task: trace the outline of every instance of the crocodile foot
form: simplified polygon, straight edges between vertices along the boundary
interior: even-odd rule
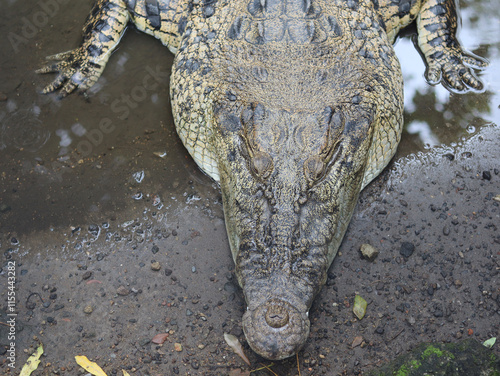
[[[426,57],[427,67],[425,77],[429,84],[434,85],[441,83],[449,90],[453,92],[482,91],[484,87],[483,83],[475,75],[473,70],[481,70],[487,67],[489,63],[487,60],[464,51],[459,47],[451,47],[437,51]]]
[[[40,74],[51,73],[59,73],[54,81],[45,87],[41,92],[44,94],[55,92],[60,89],[59,94],[61,98],[66,96],[77,89],[85,90],[91,87],[99,78],[104,68],[105,62],[102,64],[92,62],[86,50],[82,48],[77,49],[49,56],[45,59],[57,61],[35,71]]]

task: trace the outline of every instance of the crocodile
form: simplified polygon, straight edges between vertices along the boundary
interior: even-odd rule
[[[458,14],[455,0],[97,0],[83,28],[83,40],[79,48],[49,57],[52,61],[37,73],[59,73],[42,93],[54,92],[63,97],[78,89],[84,91],[96,82],[129,24],[157,38],[175,54],[172,70],[170,92],[175,123],[179,137],[200,168],[220,184],[227,231],[238,281],[248,304],[241,323],[249,346],[264,358],[279,360],[292,356],[304,346],[310,331],[309,308],[326,280],[327,271],[337,252],[353,212],[360,191],[381,172],[393,156],[400,140],[403,121],[403,81],[399,63],[392,46],[402,29],[411,24],[416,24],[416,45],[427,66],[425,77],[430,84],[441,83],[452,92],[481,91],[484,86],[475,72],[487,66],[487,61],[466,51],[457,40]]]

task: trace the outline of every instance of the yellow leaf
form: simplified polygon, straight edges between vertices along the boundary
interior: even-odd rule
[[[105,372],[100,368],[100,366],[93,362],[89,361],[87,357],[85,356],[75,356],[75,359],[78,364],[87,371],[91,373],[92,375],[97,376],[107,376]]]
[[[130,376],[130,374],[126,371],[122,369],[123,375],[124,376]]]
[[[35,370],[36,370],[40,362],[39,358],[43,353],[43,346],[41,343],[38,348],[36,350],[28,359],[26,363],[23,367],[21,371],[20,376],[28,376]]]

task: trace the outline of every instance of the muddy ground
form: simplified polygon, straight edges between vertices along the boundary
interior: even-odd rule
[[[482,341],[500,334],[500,201],[500,130],[498,77],[490,73],[487,92],[461,96],[453,95],[441,102],[439,89],[418,89],[405,114],[408,123],[398,156],[384,173],[363,191],[346,237],[330,270],[328,281],[311,308],[311,336],[297,358],[272,363],[256,356],[246,346],[240,323],[246,305],[234,278],[234,267],[227,241],[218,187],[197,169],[175,135],[168,96],[168,72],[173,56],[157,42],[130,30],[96,88],[86,97],[75,95],[62,101],[36,93],[51,79],[33,74],[47,54],[68,50],[78,44],[81,26],[92,0],[62,6],[44,23],[34,17],[45,8],[12,0],[4,10],[3,39],[1,62],[0,105],[0,247],[2,260],[0,275],[0,372],[15,376],[39,343],[44,344],[44,354],[36,375],[86,375],[73,358],[81,354],[98,363],[108,375],[121,375],[124,368],[132,375],[237,375],[266,366],[252,375],[319,375],[362,374],[425,341],[457,341],[466,337]],[[15,261],[15,370],[9,367],[8,315],[8,271]],[[223,333],[235,334],[243,344],[253,366],[249,367],[225,345]],[[498,32],[493,44],[480,47],[477,52],[492,59],[492,73],[498,68]],[[356,293],[368,300],[367,315],[359,322],[351,311]],[[374,262],[363,259],[358,251],[364,242],[376,247],[380,253]],[[411,126],[425,122],[430,124],[432,138],[411,130]],[[28,35],[24,20],[41,23],[37,30]],[[426,142],[449,145],[417,153]],[[169,333],[162,346],[152,342],[154,335]],[[482,17],[490,16],[490,8],[471,25],[489,24]],[[409,87],[423,79],[405,76]],[[351,346],[357,337],[363,337],[358,346]]]
[[[74,355],[84,355],[96,362],[110,375],[119,374],[124,369],[135,375],[227,375],[235,368],[251,369],[224,344],[223,332],[234,334],[243,342],[254,369],[268,364],[272,370],[261,374],[298,375],[296,358],[273,364],[258,357],[246,347],[240,321],[246,305],[235,282],[233,264],[227,243],[218,190],[214,189],[206,195],[200,195],[197,182],[193,181],[189,194],[174,205],[156,206],[151,192],[144,191],[142,199],[136,200],[136,218],[124,224],[109,216],[100,222],[48,233],[33,234],[17,246],[4,244],[2,283],[6,283],[6,262],[16,261],[17,364],[22,365],[38,343],[44,343],[45,353],[38,374],[83,374],[74,361]],[[481,341],[500,334],[499,317],[500,299],[499,276],[500,236],[498,230],[500,214],[500,164],[490,153],[500,154],[499,131],[497,127],[485,129],[461,147],[427,154],[418,159],[400,161],[392,170],[387,171],[364,191],[345,239],[330,271],[328,282],[311,308],[312,333],[298,359],[302,375],[361,374],[424,341],[453,341],[471,337]],[[368,300],[367,314],[360,322],[352,314],[352,304],[356,293]],[[360,258],[359,247],[367,242],[381,251],[374,263]],[[170,334],[162,346],[151,343],[153,337],[161,332]],[[353,341],[358,335],[364,339],[360,345],[352,348]],[[2,341],[7,328],[2,326]],[[5,362],[2,367],[9,374]]]

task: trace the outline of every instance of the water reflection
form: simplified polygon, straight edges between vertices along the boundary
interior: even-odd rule
[[[482,126],[492,123],[500,124],[500,111],[498,110],[500,81],[496,74],[499,70],[500,26],[498,19],[500,11],[498,5],[493,6],[493,2],[475,1],[462,4],[462,28],[458,37],[467,50],[490,61],[490,66],[479,75],[485,84],[485,93],[453,94],[440,85],[433,87],[428,85],[423,76],[426,67],[409,37],[399,40],[395,48],[403,70],[405,86],[405,133],[402,144],[398,152],[399,156],[417,152],[430,146],[453,143],[460,139],[468,134],[467,129],[472,126],[478,129]]]

